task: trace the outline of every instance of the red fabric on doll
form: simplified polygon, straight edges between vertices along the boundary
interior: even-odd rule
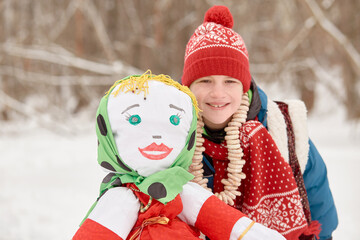
[[[141,227],[141,232],[137,239],[153,239],[160,240],[164,239],[168,240],[175,239],[200,239],[197,237],[201,234],[196,230],[178,218],[177,215],[181,212],[183,208],[181,199],[179,194],[176,198],[165,205],[153,199],[149,209],[142,213],[140,211],[139,214],[138,219],[133,229],[130,233],[127,239],[130,239]],[[149,196],[143,193],[137,191],[137,187],[133,184],[127,184],[127,188],[128,187],[133,190],[134,194],[137,196],[144,206],[148,205],[149,200]],[[143,222],[154,217],[165,217],[169,219],[168,223],[164,224],[156,223],[147,225],[142,227]]]
[[[107,228],[96,222],[88,218],[85,221],[82,225],[78,230],[72,239],[73,240],[123,240],[122,238],[118,236],[118,235]]]

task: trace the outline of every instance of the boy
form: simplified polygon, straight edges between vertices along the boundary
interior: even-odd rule
[[[337,227],[337,214],[327,180],[325,165],[313,144],[306,136],[306,111],[302,103],[297,102],[289,104],[267,101],[266,96],[251,79],[247,49],[241,36],[232,30],[233,20],[229,9],[223,6],[214,6],[207,11],[203,24],[196,29],[186,47],[182,84],[189,86],[197,99],[202,112],[197,127],[204,130],[203,137],[199,136],[197,147],[190,170],[195,177],[194,181],[206,188],[210,187],[220,199],[245,213],[252,219],[280,232],[288,239],[312,239],[319,234],[321,239],[331,239],[332,231]],[[294,112],[300,112],[301,118],[295,116]],[[320,233],[320,223],[323,229]]]

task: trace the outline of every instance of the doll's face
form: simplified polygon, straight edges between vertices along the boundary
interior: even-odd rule
[[[108,115],[110,124],[118,151],[122,161],[143,176],[148,176],[154,173],[168,168],[175,160],[185,145],[186,141],[193,117],[191,98],[186,94],[172,86],[169,86],[161,82],[153,80],[148,80],[149,92],[144,99],[143,91],[139,94],[128,92],[127,93],[121,92],[116,96],[110,95],[108,102]],[[116,87],[113,92],[117,89]]]

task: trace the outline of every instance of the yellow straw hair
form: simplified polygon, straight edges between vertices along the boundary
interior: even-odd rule
[[[116,81],[106,94],[107,97],[110,93],[116,96],[121,92],[126,93],[130,91],[137,94],[144,93],[144,99],[149,92],[149,88],[148,83],[149,80],[153,80],[161,82],[167,85],[172,86],[187,94],[191,99],[196,112],[197,117],[200,110],[196,99],[194,95],[188,87],[184,86],[177,82],[173,80],[170,76],[161,74],[159,75],[153,75],[149,69],[145,73],[140,76],[136,75],[128,77],[130,78],[123,79]],[[117,90],[113,92],[112,91],[116,86],[120,86]]]

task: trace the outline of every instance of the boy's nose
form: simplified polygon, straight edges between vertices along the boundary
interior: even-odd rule
[[[211,92],[211,96],[215,98],[220,98],[224,96],[225,95],[225,91],[224,87],[220,84],[216,84],[212,87]]]

